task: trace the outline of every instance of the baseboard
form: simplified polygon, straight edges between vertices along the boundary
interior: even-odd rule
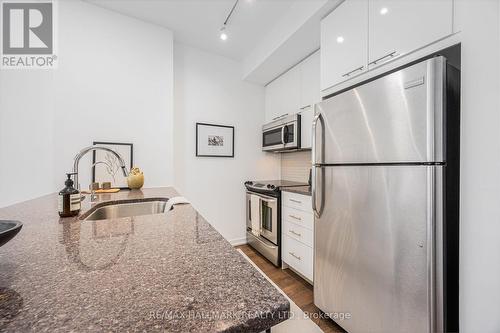
[[[229,243],[233,246],[237,246],[247,244],[247,240],[246,237],[242,237],[244,238],[238,238],[230,240],[229,239]]]

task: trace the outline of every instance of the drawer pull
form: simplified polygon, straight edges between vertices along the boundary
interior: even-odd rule
[[[301,237],[301,234],[296,232],[293,230],[289,230],[289,232],[299,237]]]
[[[301,204],[302,204],[302,202],[298,200],[292,199],[290,198],[289,200],[296,203]]]
[[[289,217],[299,221],[303,220],[301,218],[293,215],[289,215]]]
[[[296,255],[292,252],[289,252],[290,255],[299,260],[301,260],[301,257]]]

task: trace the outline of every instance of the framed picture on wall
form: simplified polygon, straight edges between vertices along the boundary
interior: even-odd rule
[[[97,150],[93,151],[92,166],[92,182],[111,182],[112,188],[128,189],[127,179],[124,176],[121,170],[121,166],[116,156],[109,152],[101,150]],[[94,145],[110,148],[120,154],[123,158],[128,172],[133,167],[133,143],[93,142]]]
[[[203,123],[196,123],[196,156],[201,157],[234,157],[234,126],[219,125]]]

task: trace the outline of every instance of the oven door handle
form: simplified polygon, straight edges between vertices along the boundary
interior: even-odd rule
[[[259,216],[258,220],[259,226],[259,235],[262,235],[263,231],[262,220],[262,201],[263,201],[261,196],[259,196]]]

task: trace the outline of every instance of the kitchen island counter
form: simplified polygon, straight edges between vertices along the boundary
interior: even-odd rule
[[[56,332],[79,331],[117,331],[218,332],[260,332],[288,319],[290,303],[210,225],[191,205],[177,205],[172,211],[162,214],[94,221],[83,221],[78,218],[59,218],[57,211],[57,195],[54,194],[0,209],[0,219],[19,220],[25,224],[19,234],[0,249],[0,331],[45,331]],[[140,200],[146,198],[169,198],[179,195],[173,188],[157,188],[100,195],[97,203],[120,200]],[[82,204],[81,216],[91,208],[88,197]]]

